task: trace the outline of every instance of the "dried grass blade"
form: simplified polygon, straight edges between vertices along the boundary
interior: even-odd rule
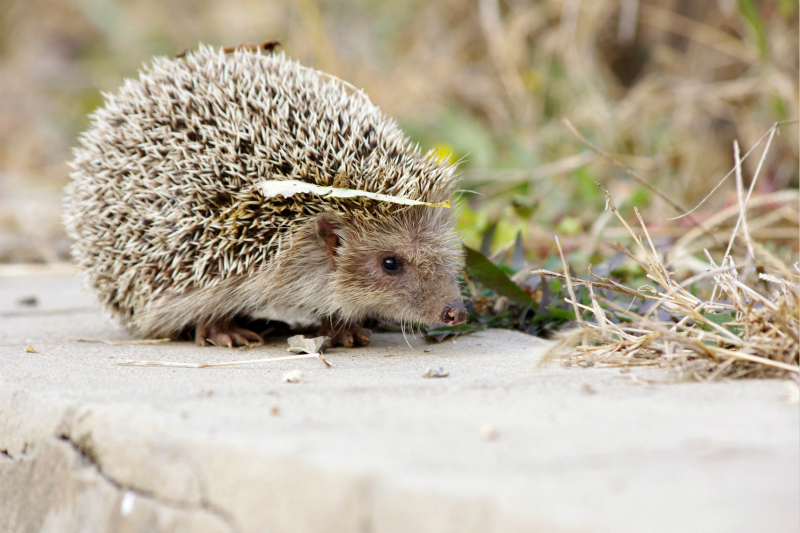
[[[563,253],[558,237],[556,235],[555,239],[564,270],[564,274],[567,284],[568,290],[572,303],[574,311],[578,324],[583,324],[583,320],[578,306],[576,302],[576,298],[571,279],[572,278],[569,274],[569,270],[565,259]]]
[[[617,284],[613,281],[602,278],[598,278],[602,282],[593,282],[570,276],[571,282],[575,285],[580,285],[615,291],[643,298],[647,298],[648,296],[627,287]],[[563,274],[541,269],[530,271],[530,274],[545,277],[557,279],[565,282],[567,277]]]
[[[121,359],[114,362],[121,366],[155,366],[170,367],[199,368],[229,366],[270,362],[310,358],[318,358],[328,367],[332,366],[322,355],[318,353],[312,354],[304,354],[252,360],[215,363],[186,363],[140,360],[127,360]]]

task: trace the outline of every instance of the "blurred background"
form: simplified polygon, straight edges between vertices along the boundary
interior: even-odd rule
[[[88,126],[87,114],[103,103],[101,91],[113,91],[154,55],[173,55],[196,44],[229,45],[279,39],[287,55],[363,87],[377,105],[397,120],[424,150],[435,149],[441,157],[459,161],[466,192],[461,225],[469,243],[502,252],[520,236],[531,265],[551,257],[556,233],[572,261],[588,263],[610,253],[602,239],[623,238],[622,228],[603,211],[605,199],[595,180],[610,191],[624,217],[632,217],[634,205],[642,212],[657,242],[670,242],[686,232],[692,221],[666,221],[677,213],[668,203],[588,149],[564,126],[565,117],[591,142],[611,154],[683,208],[692,208],[733,168],[733,140],[747,153],[775,122],[798,118],[798,3],[794,0],[407,0],[0,0],[0,263],[54,263],[68,260],[68,244],[60,224],[61,197],[76,136]],[[773,141],[757,182],[757,194],[798,187],[798,125],[783,125]],[[790,259],[797,253],[797,205],[758,230],[777,239],[774,251]],[[732,177],[694,215],[700,222],[737,201]],[[752,177],[762,150],[759,146],[744,163],[745,186]]]

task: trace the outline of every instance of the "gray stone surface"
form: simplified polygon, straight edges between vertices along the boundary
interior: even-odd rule
[[[273,345],[247,350],[196,347],[186,342],[157,345],[109,345],[77,339],[125,340],[125,333],[103,318],[73,278],[0,278],[0,515],[0,531],[417,532],[617,531],[796,532],[800,527],[800,426],[795,383],[776,381],[668,383],[666,373],[604,369],[567,369],[552,363],[538,364],[546,345],[542,341],[511,331],[487,331],[435,346],[397,334],[376,334],[370,348],[329,350],[330,370],[315,359],[204,369],[118,366],[116,358],[193,362],[241,360],[286,354],[283,339],[269,339]],[[443,365],[450,377],[427,380],[420,375],[431,365]],[[292,369],[304,372],[303,383],[284,383],[281,376]],[[18,299],[36,295],[36,308],[18,306]]]

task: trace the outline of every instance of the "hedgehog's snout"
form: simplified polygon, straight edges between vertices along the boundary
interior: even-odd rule
[[[466,322],[467,314],[465,306],[460,300],[446,305],[441,317],[443,323],[449,326],[457,325]]]

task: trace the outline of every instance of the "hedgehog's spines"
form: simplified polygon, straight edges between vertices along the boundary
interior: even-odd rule
[[[157,58],[141,69],[138,79],[127,79],[116,93],[103,93],[106,104],[90,115],[91,127],[80,138],[74,156],[65,209],[65,226],[74,243],[73,254],[108,310],[136,330],[141,313],[162,296],[222,287],[226,279],[253,276],[271,265],[280,263],[297,229],[306,226],[324,211],[331,210],[367,226],[394,217],[406,217],[407,207],[361,199],[328,200],[311,195],[264,199],[254,189],[254,184],[265,179],[298,179],[329,186],[337,180],[352,188],[432,202],[447,200],[456,187],[452,168],[420,153],[392,119],[386,118],[362,91],[339,79],[299,65],[281,53],[264,54],[259,51],[235,50],[230,53],[202,45],[181,59]]]

